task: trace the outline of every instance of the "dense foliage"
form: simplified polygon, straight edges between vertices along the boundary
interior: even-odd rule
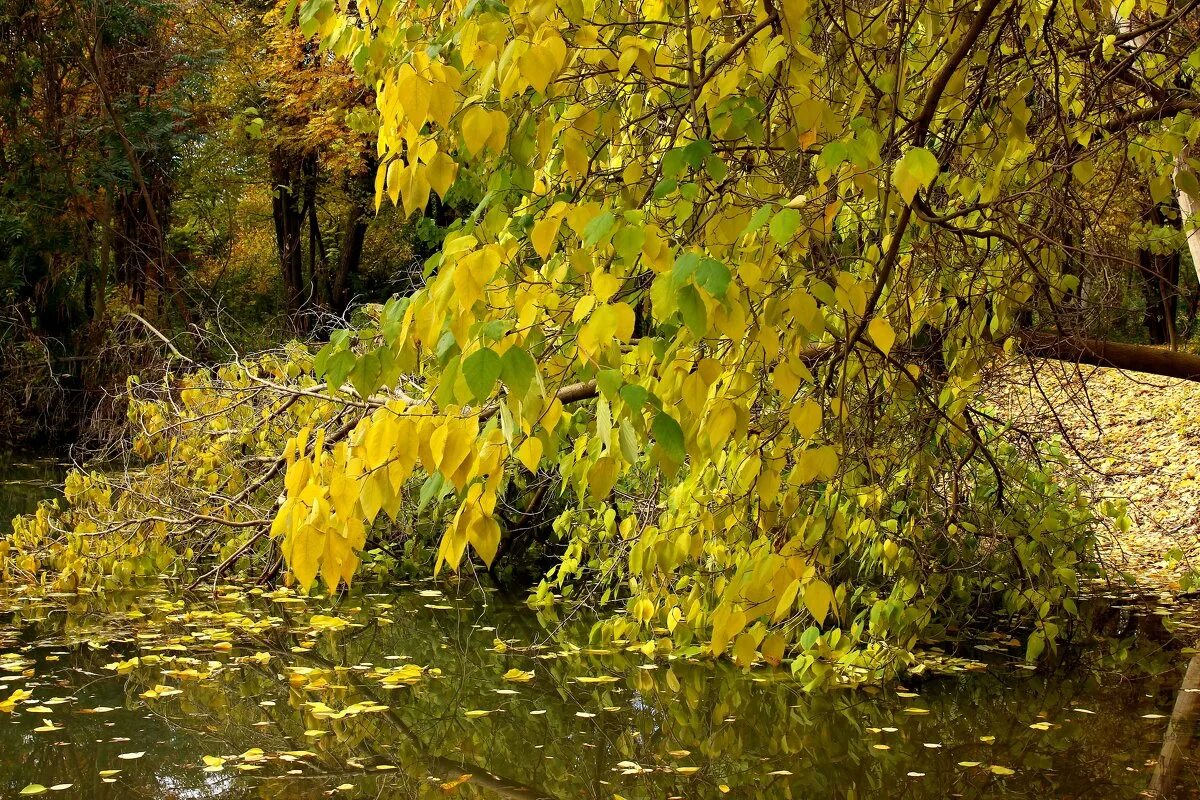
[[[124,469],[73,475],[66,500],[19,524],[8,569],[73,584],[178,569],[195,553],[216,557],[218,570],[282,559],[301,587],[351,582],[366,550],[449,569],[525,560],[545,570],[532,602],[576,601],[623,610],[597,634],[781,663],[814,680],[894,669],[921,640],[999,617],[1026,628],[1031,659],[1063,632],[1102,516],[1124,523],[1119,507],[1095,505],[1061,470],[1055,444],[1012,437],[983,394],[995,366],[1062,328],[1090,297],[1087,225],[1128,182],[1147,187],[1155,206],[1200,195],[1189,147],[1200,134],[1191,77],[1200,60],[1191,5],[1146,4],[1065,9],[1054,2],[832,4],[799,0],[453,3],[306,1],[296,10],[302,36],[319,36],[322,58],[344,57],[374,95],[375,111],[355,118],[377,130],[375,202],[415,216],[460,193],[474,208],[451,223],[414,292],[389,300],[310,356],[299,347],[259,362],[175,374],[129,405],[137,459]],[[1181,235],[1157,249],[1179,253],[1189,235],[1179,210],[1170,211]]]

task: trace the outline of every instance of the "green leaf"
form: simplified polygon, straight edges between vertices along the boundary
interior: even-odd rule
[[[613,237],[613,245],[618,257],[627,262],[634,262],[641,253],[645,240],[645,233],[642,227],[634,225],[628,225],[618,230]]]
[[[501,378],[515,396],[524,397],[528,392],[537,372],[536,360],[525,350],[514,346],[506,350],[502,358]]]
[[[451,358],[461,353],[457,340],[451,331],[444,331],[435,346],[434,351],[438,363],[444,366],[448,363]]]
[[[475,399],[481,401],[489,397],[503,369],[503,362],[500,356],[490,348],[484,348],[473,353],[463,360],[461,367],[462,374]]]
[[[700,255],[693,251],[688,251],[679,255],[672,268],[671,275],[671,281],[673,286],[677,288],[687,283],[690,278],[695,274],[699,266],[700,260]]]
[[[369,397],[380,388],[381,365],[378,350],[360,357],[349,375],[349,379],[355,390],[361,398],[365,399]]]
[[[621,419],[618,432],[619,440],[619,445],[622,455],[628,463],[635,463],[638,459],[640,455],[640,450],[636,434],[628,420]]]
[[[712,144],[706,140],[701,139],[691,142],[683,148],[684,159],[689,167],[693,169],[699,169],[706,161],[712,152]]]
[[[352,351],[343,349],[333,353],[326,361],[323,375],[328,386],[333,390],[340,389],[345,383],[351,371],[356,365],[358,360]]]
[[[1027,644],[1026,661],[1033,662],[1037,660],[1044,650],[1045,646],[1045,635],[1040,631],[1034,631],[1029,637]]]
[[[605,212],[592,219],[584,228],[582,240],[584,245],[588,247],[594,247],[606,238],[615,225],[616,219],[612,212]]]
[[[660,200],[674,192],[678,187],[678,181],[674,179],[666,179],[656,183],[653,193],[653,199]]]
[[[782,208],[772,219],[769,226],[769,232],[772,238],[781,246],[788,244],[796,234],[801,222],[801,216],[799,210],[788,208]]]
[[[930,185],[939,172],[939,165],[933,154],[926,147],[911,148],[897,163],[893,175],[893,182],[906,203],[911,203],[917,191]]]
[[[623,384],[623,377],[620,370],[612,369],[600,370],[596,377],[597,385],[603,395],[611,399],[615,399],[618,395]]]
[[[687,155],[684,148],[675,148],[665,153],[661,162],[661,170],[662,174],[666,180],[676,180],[683,172],[687,162]]]
[[[649,392],[642,386],[635,384],[627,384],[620,389],[619,393],[621,397],[633,412],[640,412],[648,400]]]
[[[820,629],[815,626],[808,626],[801,635],[800,640],[801,647],[806,650],[812,649],[820,637]]]
[[[1176,185],[1178,189],[1196,200],[1200,200],[1200,184],[1195,173],[1187,169],[1180,169],[1174,176]]]
[[[702,338],[707,332],[708,327],[707,320],[707,313],[703,301],[694,286],[689,284],[678,288],[676,295],[677,303],[684,322],[696,338]]]
[[[1090,159],[1084,159],[1073,164],[1071,170],[1074,177],[1077,181],[1083,184],[1090,183],[1095,173],[1095,163]]]
[[[434,392],[434,400],[440,407],[460,402],[456,396],[456,384],[460,369],[460,360],[458,355],[454,355],[449,359],[444,368],[440,379]]]
[[[755,232],[762,228],[767,222],[771,215],[773,206],[768,205],[763,205],[757,209],[743,230],[741,235],[747,235]]]
[[[422,511],[435,497],[440,497],[444,495],[447,488],[452,488],[452,485],[448,485],[440,472],[434,471],[427,478],[423,483],[419,493],[419,499],[417,508],[418,512]]]
[[[678,422],[667,412],[660,412],[655,418],[652,424],[651,431],[656,443],[668,457],[679,464],[684,460],[685,454],[683,432]]]
[[[716,156],[710,156],[707,160],[705,165],[707,173],[712,180],[719,183],[727,177],[728,173],[728,167],[722,159]]]
[[[704,258],[700,262],[696,270],[694,278],[695,282],[714,297],[720,299],[724,298],[731,279],[731,274],[728,268],[721,262],[712,258]]]

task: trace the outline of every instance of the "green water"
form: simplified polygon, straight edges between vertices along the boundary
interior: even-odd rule
[[[57,493],[56,485],[64,474],[65,467],[54,459],[23,455],[0,451],[0,533],[11,531],[11,520],[14,516],[34,511],[39,501]]]
[[[1091,649],[1047,675],[1018,668],[1003,642],[983,642],[988,669],[910,682],[905,687],[806,694],[779,672],[742,672],[704,662],[653,660],[637,652],[574,653],[549,644],[525,608],[474,593],[463,601],[404,586],[396,594],[361,593],[337,604],[231,593],[223,599],[140,596],[5,601],[0,622],[0,700],[19,687],[33,693],[10,715],[0,715],[0,796],[11,797],[31,783],[72,786],[47,795],[88,798],[208,798],[438,797],[666,798],[731,797],[1136,797],[1149,786],[1188,654],[1178,652],[1155,613],[1110,611],[1109,625],[1130,627],[1123,644]],[[386,688],[385,672],[409,663],[433,669],[409,685]],[[313,714],[317,702],[337,711],[364,701],[387,707],[336,720]],[[1177,796],[1197,796],[1200,780],[1189,763],[1180,773]],[[335,616],[350,623],[337,631],[312,629],[313,615]],[[511,669],[533,672],[532,680],[514,683],[501,677]],[[229,758],[218,770],[204,772],[206,756]],[[157,698],[141,696],[162,685],[181,692]],[[116,664],[135,656],[144,661],[119,675]],[[105,782],[99,771],[120,769]]]
[[[18,690],[31,693],[0,714],[0,798],[17,797],[30,783],[48,787],[45,796],[68,798],[605,798],[1136,798],[1151,786],[1197,630],[1195,609],[1096,598],[1089,606],[1087,644],[1066,654],[1054,669],[1022,669],[1019,643],[987,636],[966,644],[962,654],[988,663],[982,670],[950,662],[950,674],[916,676],[900,686],[806,694],[782,671],[743,672],[702,660],[655,658],[619,647],[596,652],[562,643],[584,639],[547,628],[522,604],[473,587],[427,584],[355,590],[341,600],[297,598],[288,593],[229,588],[181,598],[165,593],[34,598],[15,591],[0,597],[0,704]],[[1185,758],[1171,772],[1173,797],[1200,797],[1193,744],[1183,736]]]

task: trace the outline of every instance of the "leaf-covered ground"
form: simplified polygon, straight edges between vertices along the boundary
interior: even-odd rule
[[[1112,530],[1102,537],[1102,555],[1106,562],[1142,587],[1174,591],[1191,588],[1190,572],[1200,568],[1200,462],[1200,383],[1149,376],[1110,369],[1041,362],[1032,370],[1006,375],[1005,386],[994,393],[1006,416],[1035,438],[1061,437],[1063,450],[1085,479],[1092,481],[1099,497],[1128,501],[1129,531]]]

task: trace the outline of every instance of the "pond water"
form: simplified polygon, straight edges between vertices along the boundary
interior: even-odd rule
[[[60,482],[65,472],[65,466],[54,459],[36,456],[27,456],[0,450],[0,533],[11,532],[11,521],[14,516],[34,511],[39,501],[57,492],[56,484]]]
[[[217,594],[174,595],[164,590],[97,596],[33,596],[14,589],[0,596],[0,798],[20,797],[22,791],[64,798],[627,798],[1135,798],[1168,783],[1173,797],[1200,797],[1200,784],[1181,708],[1200,688],[1200,667],[1184,644],[1197,638],[1194,608],[1099,598],[1091,604],[1092,643],[1072,651],[1054,669],[1024,670],[1019,642],[987,635],[967,644],[964,654],[987,664],[946,658],[942,667],[888,688],[804,693],[785,671],[740,670],[695,659],[654,657],[631,648],[588,649],[570,629],[550,631],[523,604],[473,586],[424,583],[360,588],[341,598],[300,598],[288,591],[222,587]],[[1178,746],[1162,759],[1168,729]]]

